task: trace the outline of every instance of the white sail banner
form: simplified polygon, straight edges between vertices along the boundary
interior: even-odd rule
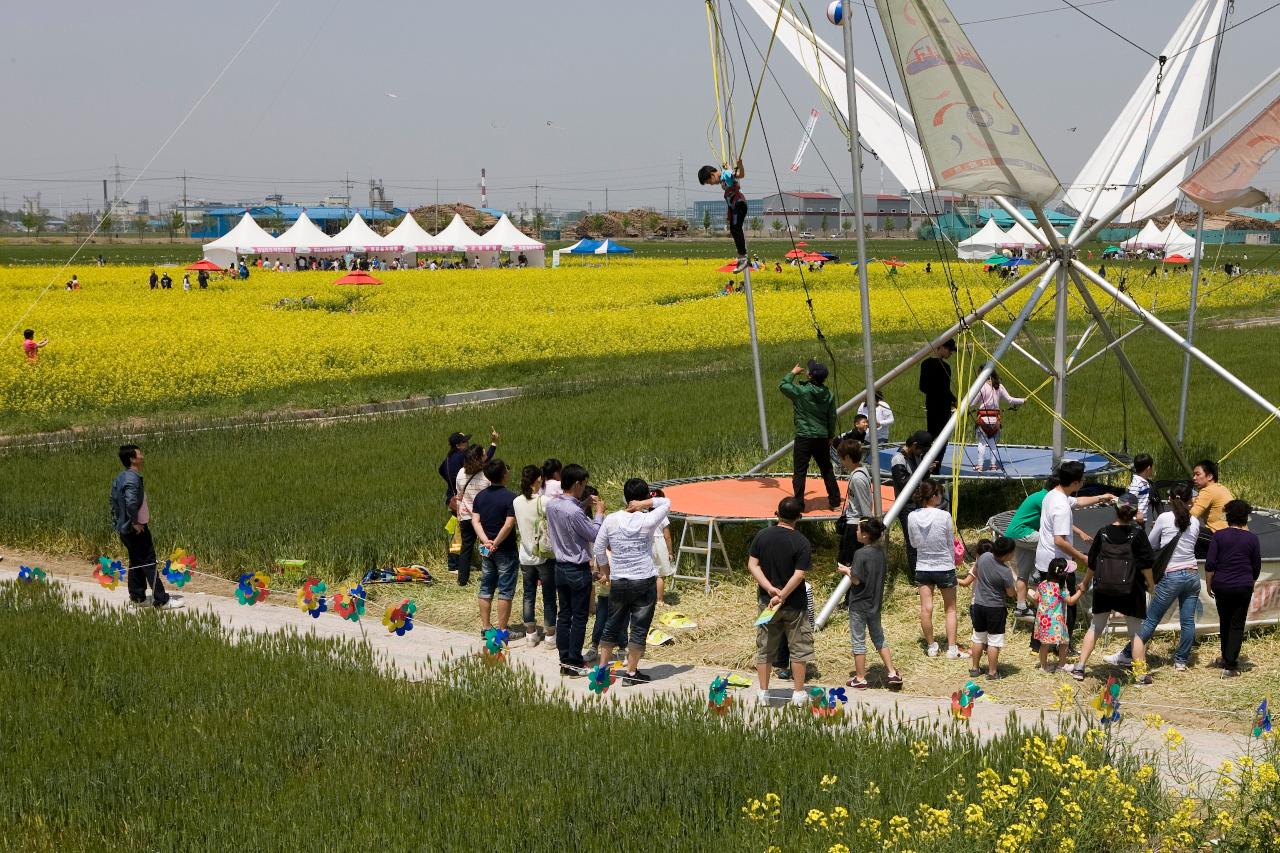
[[[803,157],[807,150],[811,141],[813,132],[820,115],[820,111],[816,108],[812,109],[796,154],[790,167],[790,171],[795,172],[799,170]]]
[[[1180,186],[1180,190],[1207,212],[1220,213],[1235,207],[1252,206],[1267,201],[1266,193],[1250,185],[1264,164],[1280,149],[1280,97],[1273,103],[1194,172]]]
[[[1040,204],[1057,194],[1060,184],[990,73],[943,0],[876,0],[876,5],[905,86],[918,133],[937,187],[966,193],[1011,195]]]
[[[871,80],[855,68],[859,136],[908,193],[928,192],[934,189],[927,163],[919,144],[911,115]],[[776,39],[799,63],[815,83],[823,97],[847,120],[847,105],[844,90],[845,73],[843,55],[814,34],[809,25],[788,7],[779,15],[779,0],[744,0],[770,29],[778,22]]]
[[[1076,210],[1084,211],[1092,195],[1098,195],[1094,211],[1110,210],[1195,137],[1209,79],[1220,19],[1227,0],[1197,0],[1160,54],[1168,58],[1162,70],[1158,61],[1152,64],[1139,82],[1134,93],[1088,161],[1066,191],[1064,201]],[[1116,218],[1118,222],[1136,222],[1168,212],[1176,202],[1179,182],[1187,175],[1186,162],[1170,171]],[[1124,142],[1128,129],[1135,128],[1128,142]]]

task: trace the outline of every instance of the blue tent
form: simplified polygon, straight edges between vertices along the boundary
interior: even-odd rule
[[[1007,260],[1003,264],[1004,266],[1013,267],[1015,268],[1024,266],[1035,265],[1035,262],[1024,258],[1012,258]]]
[[[578,254],[592,254],[597,255],[633,253],[634,250],[607,239],[602,241],[583,239],[565,249],[561,253]]]

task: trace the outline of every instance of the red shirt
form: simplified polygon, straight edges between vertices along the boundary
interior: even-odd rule
[[[36,341],[32,339],[24,339],[23,344],[23,349],[29,362],[36,362],[38,355],[39,347]]]

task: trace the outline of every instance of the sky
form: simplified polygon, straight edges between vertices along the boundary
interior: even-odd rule
[[[184,171],[190,198],[230,202],[260,200],[272,191],[306,203],[343,192],[349,178],[355,203],[367,203],[369,178],[382,179],[388,199],[409,207],[441,200],[479,204],[480,169],[486,169],[490,207],[605,208],[612,208],[678,206],[682,157],[686,203],[717,196],[696,184],[697,167],[714,159],[707,132],[714,113],[704,6],[694,0],[442,3],[437,0],[239,0],[106,3],[69,0],[7,8],[0,38],[1,105],[8,120],[0,139],[0,205],[15,210],[34,192],[54,214],[101,207],[103,177],[113,180],[118,161],[129,201],[144,195],[167,206],[181,195]],[[951,7],[1061,180],[1069,184],[1151,65],[1150,58],[1061,0],[952,0]],[[770,61],[780,87],[767,79],[746,151],[748,196],[776,192],[764,145],[767,136],[783,189],[848,189],[850,166],[843,138],[824,114],[800,172],[788,171],[803,129],[796,116],[821,105],[815,86],[781,47]],[[1229,105],[1275,67],[1279,8],[1228,33],[1220,67],[1219,108]],[[1086,12],[1151,53],[1157,53],[1190,7],[1191,0],[1071,0]],[[857,7],[856,65],[883,85],[877,46],[889,56],[873,9],[874,33]],[[748,67],[737,58],[739,123],[744,121],[759,63],[748,45]],[[897,192],[900,183],[872,161],[863,171],[867,192]],[[841,33],[824,21],[825,2],[805,1],[821,37],[838,47]],[[763,46],[770,29],[739,1],[746,30]],[[1270,7],[1270,0],[1237,0],[1233,21]],[[1264,171],[1259,182],[1280,190],[1279,162]]]

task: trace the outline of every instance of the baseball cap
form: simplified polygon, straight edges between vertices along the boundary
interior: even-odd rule
[[[460,432],[455,432],[450,435],[448,440],[451,447],[455,447],[463,442],[469,441],[470,435]]]
[[[957,351],[957,346],[954,338],[950,338],[943,342],[939,347],[947,349],[953,352]]]
[[[810,359],[807,366],[809,376],[811,381],[820,384],[824,382],[829,374],[827,366],[819,362],[814,359]]]

